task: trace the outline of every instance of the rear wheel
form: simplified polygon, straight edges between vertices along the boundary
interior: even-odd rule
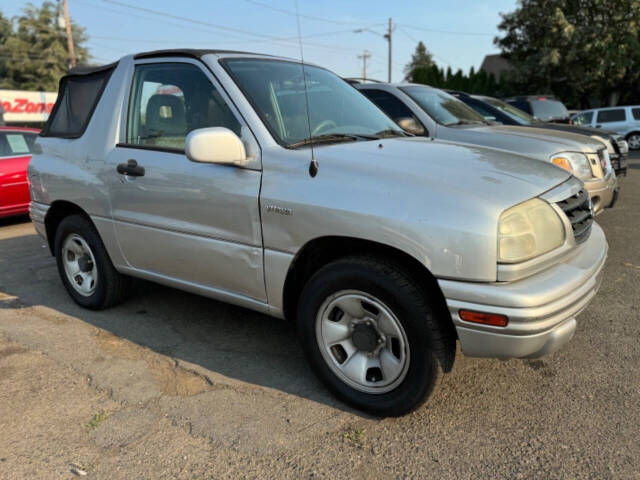
[[[628,135],[627,135],[626,139],[631,150],[636,150],[640,149],[640,132],[633,132]]]
[[[84,215],[72,215],[63,219],[56,230],[54,251],[59,274],[66,289],[75,302],[86,308],[95,309],[104,309],[119,303],[127,297],[131,282],[130,277],[119,274],[115,269],[99,236],[91,222]]]
[[[431,393],[438,375],[438,365],[434,351],[443,346],[438,326],[433,316],[428,296],[401,267],[384,259],[365,256],[354,256],[335,261],[320,269],[305,286],[298,307],[297,326],[306,355],[315,372],[338,397],[354,407],[382,416],[392,416],[404,414],[419,406]]]

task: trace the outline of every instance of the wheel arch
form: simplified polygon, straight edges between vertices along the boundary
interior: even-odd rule
[[[425,265],[416,258],[397,248],[374,241],[351,237],[333,236],[315,238],[306,243],[298,252],[292,261],[286,277],[283,289],[283,311],[285,318],[291,319],[295,318],[299,298],[304,286],[311,276],[322,267],[330,262],[352,254],[369,254],[386,258],[391,260],[402,266],[425,291],[429,291],[431,298],[435,299],[434,313],[442,331],[447,345],[446,351],[439,355],[438,359],[442,368],[446,372],[450,371],[453,365],[456,348],[457,334],[447,306],[445,298],[435,278]]]
[[[55,256],[55,250],[54,252],[56,230],[63,219],[71,215],[78,214],[82,215],[88,219],[93,225],[93,222],[88,214],[81,207],[74,203],[64,200],[57,200],[52,203],[47,212],[45,218],[45,224],[46,236],[49,248],[52,255]]]

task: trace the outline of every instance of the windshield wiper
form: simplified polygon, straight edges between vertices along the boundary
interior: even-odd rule
[[[378,137],[373,135],[359,134],[351,134],[336,133],[332,134],[326,134],[310,137],[288,145],[289,148],[296,148],[308,145],[322,143],[330,143],[346,141],[373,140],[378,139]]]
[[[448,127],[450,126],[465,125],[489,125],[489,122],[476,120],[458,120],[458,121],[444,125]]]
[[[398,137],[414,136],[414,135],[406,133],[402,131],[394,129],[386,129],[375,133],[376,138]]]

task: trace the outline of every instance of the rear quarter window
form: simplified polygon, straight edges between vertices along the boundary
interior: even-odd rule
[[[613,109],[611,110],[602,110],[598,112],[597,117],[597,122],[599,123],[622,122],[626,120],[625,109]]]
[[[77,138],[82,136],[112,72],[115,66],[84,74],[70,74],[64,77],[60,81],[58,96],[49,118],[40,136],[48,137]]]
[[[634,119],[636,120],[640,120],[640,108],[632,108],[632,114]]]

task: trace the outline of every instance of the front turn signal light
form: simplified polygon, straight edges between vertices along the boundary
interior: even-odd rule
[[[506,327],[508,322],[508,318],[503,315],[479,312],[472,311],[468,310],[459,310],[459,317],[463,320],[469,322],[502,327]]]
[[[572,168],[570,163],[569,160],[563,157],[556,157],[552,159],[552,163],[570,172],[572,172]]]

